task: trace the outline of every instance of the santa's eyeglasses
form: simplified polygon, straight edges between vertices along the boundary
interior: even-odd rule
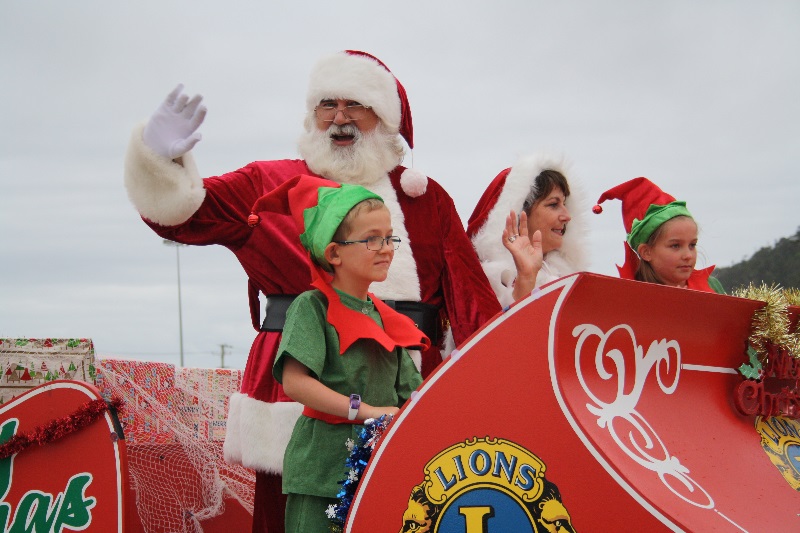
[[[339,112],[343,113],[345,119],[352,121],[356,121],[366,117],[371,107],[360,104],[361,103],[351,101],[346,103],[343,107],[339,107],[338,102],[332,100],[330,101],[321,101],[315,108],[315,112],[318,119],[325,122],[333,122]]]

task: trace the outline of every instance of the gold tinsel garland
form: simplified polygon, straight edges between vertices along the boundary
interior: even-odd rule
[[[800,289],[794,288],[784,289],[788,301],[790,306],[796,306],[800,307]]]
[[[757,288],[752,283],[748,286],[734,291],[734,296],[766,302],[765,306],[754,313],[751,329],[751,333],[748,339],[750,346],[757,352],[762,363],[766,363],[769,345],[784,348],[795,358],[800,358],[800,332],[797,327],[790,331],[790,320],[788,310],[788,306],[800,306],[800,289],[784,289],[774,284],[770,286],[763,284]]]

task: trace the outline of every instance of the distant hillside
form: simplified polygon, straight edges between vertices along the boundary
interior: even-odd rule
[[[784,288],[800,288],[800,227],[794,236],[780,239],[774,246],[761,248],[750,258],[729,267],[717,268],[714,273],[729,294],[739,287],[746,286],[750,283],[757,285],[765,284],[769,285],[777,284]]]

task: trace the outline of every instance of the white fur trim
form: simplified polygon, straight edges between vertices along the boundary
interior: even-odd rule
[[[367,189],[381,196],[390,212],[393,231],[393,235],[401,237],[401,247],[396,251],[386,281],[371,284],[370,291],[382,300],[393,300],[420,301],[421,297],[420,283],[415,259],[412,252],[410,240],[405,225],[404,215],[397,199],[397,194],[387,176],[371,184],[365,185]]]
[[[502,285],[503,271],[516,272],[513,258],[503,245],[501,240],[507,217],[512,209],[519,214],[536,177],[544,170],[551,169],[560,172],[567,178],[571,193],[566,202],[571,218],[561,249],[549,252],[545,257],[545,262],[537,278],[536,287],[572,273],[585,270],[589,266],[586,238],[588,227],[587,220],[589,209],[586,193],[576,179],[568,173],[569,169],[563,157],[556,157],[545,154],[536,154],[521,158],[513,167],[506,178],[503,189],[484,224],[474,236],[472,241],[485,272],[502,306],[513,304],[513,287]]]
[[[307,109],[310,113],[321,100],[336,98],[354,100],[371,107],[393,134],[399,131],[401,116],[401,105],[394,76],[382,66],[368,57],[341,52],[320,59],[312,69],[307,96]]]
[[[240,427],[242,399],[247,397],[240,393],[234,393],[230,396],[226,424],[226,432],[223,447],[223,454],[226,461],[232,464],[241,464],[242,460]]]
[[[421,368],[422,358],[420,350],[407,349],[408,354],[412,360],[417,370],[421,372]]]
[[[269,403],[256,400],[240,393],[234,393],[230,399],[225,441],[223,447],[225,460],[234,464],[241,464],[246,467],[263,472],[281,474],[283,467],[283,457],[296,422],[303,410],[303,406],[296,402],[287,402]]]
[[[144,123],[134,128],[126,155],[124,180],[130,200],[142,216],[160,225],[171,226],[181,224],[190,218],[202,204],[206,192],[190,151],[182,156],[183,166],[156,153],[147,146],[142,139]]]
[[[442,347],[440,351],[442,359],[443,359],[450,355],[452,351],[456,349],[455,342],[452,332],[452,328],[448,327],[444,333],[444,342],[442,343]]]
[[[413,198],[419,197],[427,191],[428,177],[420,172],[413,169],[406,168],[401,175],[400,182],[402,190],[409,196]]]

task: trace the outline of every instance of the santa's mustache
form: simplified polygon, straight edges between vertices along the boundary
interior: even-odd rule
[[[361,132],[355,125],[351,124],[344,124],[340,125],[332,124],[327,130],[328,135],[332,137],[347,136],[352,137],[356,140],[360,140],[361,136]]]

